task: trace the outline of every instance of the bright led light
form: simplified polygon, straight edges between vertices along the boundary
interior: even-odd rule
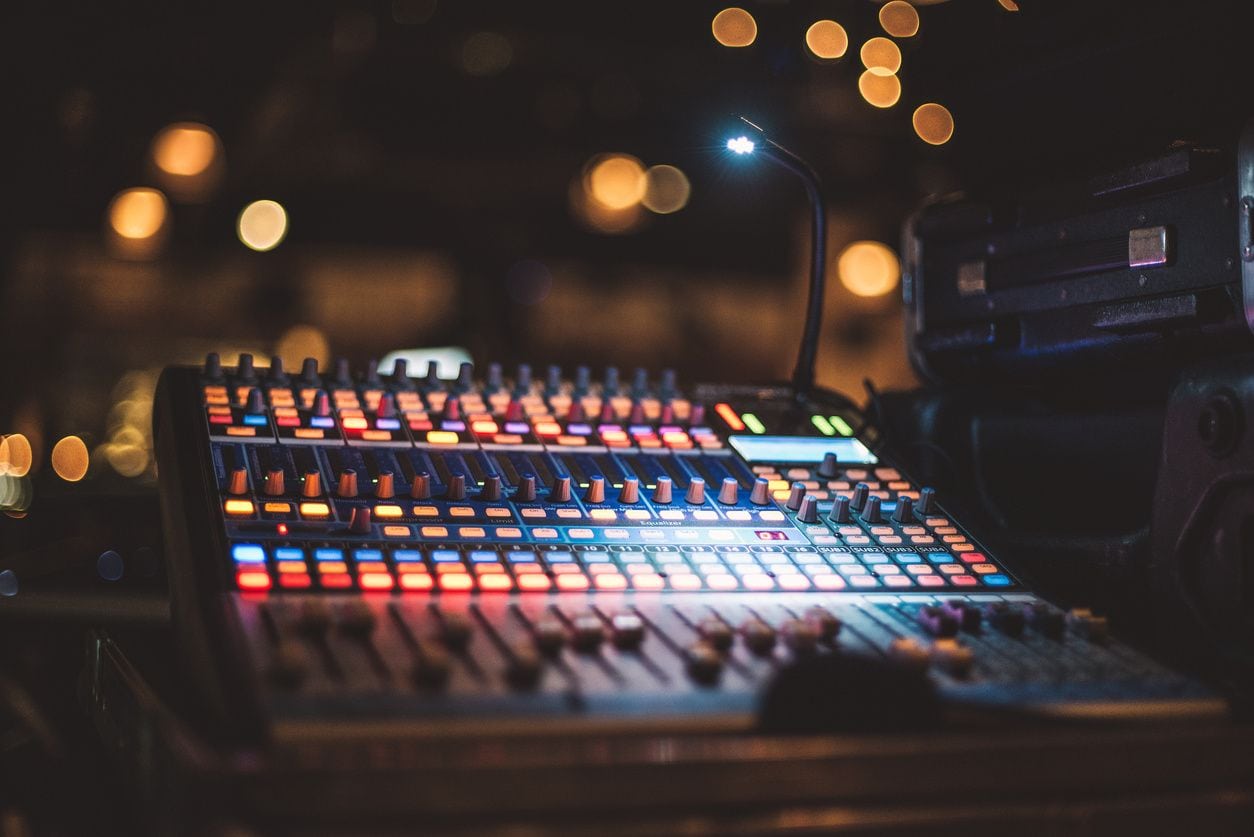
[[[746,136],[740,136],[728,140],[727,145],[728,149],[739,155],[745,155],[751,153],[755,150],[755,143]]]
[[[277,247],[287,233],[288,221],[286,212],[280,204],[271,200],[260,200],[249,204],[240,214],[237,224],[237,233],[241,242],[251,249],[259,251],[267,251]]]

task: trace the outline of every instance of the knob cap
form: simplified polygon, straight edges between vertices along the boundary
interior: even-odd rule
[[[722,654],[705,642],[697,642],[687,648],[685,653],[688,675],[700,685],[713,685],[719,680],[723,666]]]
[[[457,613],[446,612],[442,614],[439,632],[439,637],[447,648],[456,653],[464,652],[473,637],[473,627],[469,619]]]
[[[519,364],[517,368],[515,383],[515,394],[520,396],[529,394],[531,387],[532,380],[531,373],[531,367],[526,364]]]
[[[648,371],[644,368],[637,368],[633,370],[632,392],[635,397],[642,397],[646,395],[648,391]]]
[[[686,502],[693,505],[698,505],[703,503],[705,499],[705,484],[704,479],[695,477],[690,482],[685,497]]]
[[[805,620],[817,630],[822,641],[828,644],[834,644],[843,625],[842,621],[827,608],[816,606],[809,609],[805,615]]]
[[[619,371],[616,366],[608,366],[605,371],[603,387],[604,396],[608,398],[618,394],[620,386]]]
[[[535,648],[528,644],[516,644],[510,648],[510,659],[505,673],[506,679],[510,686],[517,690],[524,691],[529,691],[537,687],[543,673],[543,661]]]
[[[591,613],[584,613],[573,618],[571,627],[572,631],[571,642],[575,650],[586,653],[595,653],[605,638],[604,626],[599,617]]]
[[[851,503],[849,497],[839,496],[835,499],[828,519],[835,523],[845,524],[852,522]]]
[[[667,368],[662,370],[659,388],[659,393],[662,397],[667,398],[671,397],[676,391],[676,374],[675,369]]]
[[[265,493],[270,496],[278,496],[283,494],[285,490],[285,475],[283,469],[270,469],[267,474],[264,489]]]
[[[605,479],[601,476],[595,476],[590,478],[589,483],[585,497],[586,502],[599,504],[605,502]]]
[[[329,396],[327,392],[323,390],[318,390],[315,394],[313,401],[313,414],[318,417],[327,417],[331,415],[331,404]]]
[[[855,485],[850,502],[851,508],[855,511],[861,511],[867,500],[869,493],[869,488],[865,482],[860,482]]]
[[[419,641],[420,657],[413,670],[413,677],[416,684],[421,688],[432,690],[442,688],[447,682],[450,675],[450,663],[448,654],[442,646],[435,642],[428,640]]]
[[[449,483],[446,490],[446,497],[451,500],[463,500],[466,496],[466,477],[462,474],[455,474],[450,476]]]
[[[658,478],[654,491],[652,499],[654,503],[661,504],[668,504],[672,502],[672,490],[673,486],[671,478],[663,476]]]
[[[898,497],[897,504],[892,516],[894,521],[903,524],[909,524],[914,522],[913,503],[911,499],[907,497]]]
[[[533,639],[538,650],[548,656],[555,656],[559,654],[566,641],[566,630],[564,624],[558,619],[552,615],[542,617],[536,622],[534,635]]]
[[[350,532],[357,534],[368,534],[371,530],[371,513],[369,508],[363,507],[354,507],[351,513],[349,527]]]
[[[430,499],[431,495],[431,484],[430,475],[424,471],[415,475],[412,480],[410,490],[410,495],[413,499],[422,500]]]
[[[247,493],[248,489],[248,472],[246,468],[236,468],[231,471],[228,482],[228,493],[234,495],[242,495]]]
[[[496,392],[501,390],[504,384],[503,377],[503,371],[501,363],[490,363],[488,369],[486,384],[486,389],[490,392]]]
[[[770,503],[769,481],[764,478],[756,478],[750,496],[750,502],[755,505],[764,506]]]
[[[355,471],[351,469],[346,469],[340,474],[337,487],[339,496],[347,498],[357,497],[358,491],[357,476]]]
[[[441,382],[438,372],[438,363],[435,361],[429,361],[427,366],[423,384],[426,389],[431,390],[441,389]]]
[[[537,485],[537,480],[534,475],[528,474],[523,476],[514,497],[514,501],[530,503],[536,501]]]
[[[282,386],[287,384],[289,380],[288,376],[284,370],[282,358],[278,356],[271,357],[268,376],[271,383]]]
[[[599,421],[604,424],[616,422],[616,416],[612,406],[607,399],[603,404],[599,416]]]
[[[561,502],[563,503],[571,501],[571,481],[570,477],[556,477],[550,491],[549,501],[554,502]]]
[[[728,477],[723,479],[718,496],[718,501],[725,505],[733,505],[737,503],[739,495],[739,485],[736,479]]]
[[[506,408],[504,417],[506,422],[511,422],[522,421],[524,417],[524,409],[522,404],[517,400],[511,399]]]
[[[873,524],[883,522],[883,517],[881,511],[881,499],[873,496],[868,498],[862,509],[861,515],[864,522]]]
[[[560,392],[562,380],[562,371],[560,366],[556,365],[548,365],[546,372],[546,388],[547,394],[552,395],[556,394]]]
[[[395,493],[395,485],[394,474],[390,471],[384,471],[379,473],[376,486],[376,497],[380,499],[390,499],[394,497]]]
[[[719,652],[724,652],[731,648],[734,640],[734,634],[731,628],[726,622],[719,618],[711,616],[703,619],[697,624],[697,629],[701,636],[703,641]]]
[[[574,382],[574,395],[578,397],[587,394],[591,385],[591,372],[589,367],[585,365],[576,366]]]
[[[675,413],[673,405],[668,402],[662,406],[659,422],[662,425],[670,425],[675,423]]]
[[[494,502],[500,500],[502,492],[502,482],[500,476],[492,475],[487,477],[483,486],[480,492],[480,499],[486,501]]]
[[[704,422],[705,406],[701,404],[692,405],[689,421],[690,426],[701,426]]]
[[[365,380],[366,384],[372,388],[378,388],[383,385],[379,374],[378,365],[378,361],[374,359],[370,359],[367,363]]]
[[[395,360],[394,365],[393,372],[391,377],[394,384],[403,389],[408,389],[413,387],[408,375],[408,367],[407,360],[402,358]]]
[[[396,414],[395,397],[391,392],[386,392],[381,395],[377,405],[376,412],[377,417],[382,418],[393,418]]]
[[[798,514],[798,518],[802,523],[813,524],[818,523],[818,499],[812,495],[808,495],[803,498]]]
[[[630,424],[635,425],[643,425],[646,421],[646,417],[643,405],[637,402],[632,405],[629,417]]]
[[[789,509],[793,511],[799,511],[807,490],[803,483],[795,482],[791,486],[790,493],[785,505]]]
[[[925,487],[921,489],[917,508],[919,513],[925,516],[934,514],[936,510],[935,489],[929,487]]]
[[[831,452],[826,452],[815,473],[820,477],[826,479],[833,479],[838,473],[838,459],[835,453]]]
[[[316,386],[320,383],[319,376],[318,362],[316,358],[308,357],[303,360],[302,364],[301,381],[307,386]]]
[[[807,620],[791,619],[781,624],[781,630],[785,643],[795,655],[808,655],[816,650],[820,637],[819,628]]]
[[[241,382],[250,383],[256,380],[253,355],[249,353],[241,353],[238,358],[236,376]]]
[[[348,360],[345,358],[341,357],[336,359],[335,363],[334,380],[337,386],[343,388],[348,387],[352,385],[351,369]]]
[[[474,386],[473,375],[473,364],[469,362],[464,362],[459,365],[458,375],[455,386],[459,391],[464,392],[471,390]]]
[[[568,422],[582,422],[586,420],[586,414],[583,405],[579,400],[574,400],[567,413],[566,418]]]
[[[219,354],[215,352],[211,352],[206,355],[203,370],[203,374],[206,379],[214,381],[222,380],[222,367]]]
[[[247,394],[245,405],[245,412],[251,414],[259,414],[264,412],[265,408],[264,399],[260,388],[253,387]]]
[[[776,631],[766,622],[758,618],[750,618],[740,625],[739,631],[747,648],[756,656],[770,656],[775,646],[777,639]]]
[[[645,638],[645,630],[643,621],[640,616],[634,613],[617,613],[611,619],[611,635],[614,646],[622,650],[635,650],[642,644]]]
[[[302,488],[302,496],[309,498],[314,498],[322,495],[321,477],[320,472],[315,470],[307,472],[304,477]]]
[[[623,504],[633,504],[639,502],[639,480],[635,477],[625,478],[619,495],[618,501]]]
[[[456,421],[462,419],[462,411],[459,397],[449,397],[445,402],[443,412],[444,419],[451,421]]]

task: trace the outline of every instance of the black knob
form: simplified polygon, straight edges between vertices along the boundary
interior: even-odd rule
[[[252,414],[259,414],[264,412],[265,408],[263,396],[259,388],[254,387],[248,391],[245,407],[245,412]]]
[[[206,379],[213,381],[217,381],[222,379],[222,367],[219,354],[215,352],[207,353],[204,364],[203,374]]]
[[[253,383],[256,379],[253,354],[248,353],[241,353],[238,358],[236,376],[241,382],[248,383]]]
[[[608,398],[618,394],[620,386],[619,375],[619,370],[615,365],[606,367],[603,385],[603,395]]]
[[[268,375],[271,383],[279,386],[286,385],[289,380],[288,376],[284,370],[282,358],[278,356],[271,357]]]
[[[519,364],[517,368],[515,383],[515,392],[516,396],[523,396],[529,394],[531,387],[531,367],[526,364]]]
[[[318,362],[316,358],[308,357],[303,360],[301,378],[302,383],[311,387],[320,385]]]
[[[394,362],[393,372],[391,378],[393,383],[398,389],[407,390],[412,389],[413,385],[408,374],[408,365],[406,359],[400,358]]]
[[[554,616],[545,616],[538,620],[535,625],[534,641],[537,648],[541,653],[550,656],[556,656],[561,650],[566,641],[566,630],[564,624]]]
[[[756,656],[769,656],[773,652],[777,638],[776,631],[766,622],[758,618],[750,618],[740,625],[740,633],[747,648]]]
[[[535,648],[526,644],[517,644],[511,648],[510,660],[506,672],[506,680],[513,688],[526,691],[537,687],[543,672],[543,662]]]
[[[502,481],[500,477],[496,475],[492,475],[487,477],[480,493],[480,500],[494,502],[500,500],[502,491]]]
[[[446,647],[456,653],[461,653],[468,647],[473,635],[473,627],[467,618],[457,613],[443,613],[440,625],[439,637]]]
[[[881,512],[881,501],[879,497],[872,496],[868,498],[862,509],[861,516],[864,522],[872,524],[884,522]]]
[[[719,680],[723,666],[722,654],[705,642],[697,642],[687,648],[685,654],[688,673],[693,680],[702,685],[713,685]]]
[[[828,644],[834,644],[843,625],[842,621],[828,609],[820,606],[814,606],[805,612],[805,620],[818,631],[820,640]]]
[[[851,522],[852,518],[850,509],[851,503],[849,497],[839,496],[834,501],[829,516],[830,521],[843,524]]]
[[[438,371],[438,363],[435,361],[429,361],[427,367],[424,379],[424,388],[428,390],[439,390],[442,386]]]
[[[662,369],[659,394],[663,398],[669,398],[674,395],[676,388],[676,376],[675,369]]]
[[[791,486],[790,493],[785,505],[789,509],[793,511],[798,511],[801,507],[803,499],[806,495],[807,490],[804,484],[800,482],[794,482]]]
[[[360,599],[349,599],[342,606],[338,614],[338,624],[341,631],[347,634],[359,637],[368,637],[375,630],[377,623],[376,615],[368,603]]]
[[[490,363],[488,369],[486,384],[486,389],[490,392],[496,392],[502,389],[504,385],[502,367],[500,363]]]
[[[571,501],[571,481],[570,477],[556,477],[550,490],[549,501],[554,502],[564,503]]]
[[[561,367],[557,365],[548,365],[546,372],[546,391],[548,395],[554,395],[561,391],[562,375]]]
[[[382,386],[382,382],[380,378],[379,369],[379,362],[375,359],[371,359],[367,362],[366,369],[365,383],[372,388],[378,388]]]
[[[413,499],[423,500],[430,499],[431,495],[431,482],[430,475],[426,472],[420,472],[414,476],[411,485],[410,494]]]
[[[750,502],[755,505],[768,505],[770,501],[769,481],[764,478],[757,478],[751,491],[750,498]]]
[[[798,521],[808,524],[815,524],[819,522],[818,513],[818,499],[812,495],[808,495],[803,498],[798,514]]]
[[[613,644],[618,648],[624,650],[633,650],[638,648],[643,642],[645,638],[645,630],[643,620],[636,613],[618,613],[611,618],[611,633]]]
[[[806,655],[814,652],[821,637],[819,628],[808,620],[791,619],[783,623],[781,630],[785,643],[794,654],[801,655]]]
[[[864,482],[860,482],[855,485],[850,502],[851,508],[855,511],[860,512],[865,504],[869,495],[869,486]]]
[[[295,640],[283,640],[278,645],[271,660],[268,674],[278,686],[291,689],[299,687],[308,676],[311,667],[310,656],[303,644]]]
[[[442,687],[447,683],[450,673],[450,663],[447,651],[439,644],[426,640],[420,640],[418,645],[420,653],[420,657],[413,670],[413,677],[415,682],[420,688],[429,689],[437,689]]]
[[[534,475],[528,474],[522,476],[521,481],[516,491],[513,499],[517,502],[534,502],[536,498],[537,480]]]
[[[584,365],[576,366],[574,384],[574,395],[578,397],[586,395],[590,388],[591,382],[591,375],[590,368]]]
[[[336,358],[335,364],[334,381],[337,386],[341,388],[350,387],[352,384],[351,369],[347,358]]]
[[[924,487],[920,492],[917,509],[920,514],[924,516],[934,514],[936,509],[935,490],[930,487]]]
[[[835,453],[829,452],[824,454],[823,459],[816,470],[818,476],[825,479],[833,479],[838,473],[838,459]]]
[[[466,496],[466,477],[462,474],[455,474],[450,476],[449,483],[446,489],[446,497],[451,500],[463,500]]]
[[[466,392],[472,390],[474,386],[473,375],[474,368],[472,363],[468,362],[464,362],[459,365],[458,376],[456,382],[456,388],[461,392]]]
[[[893,520],[902,524],[910,524],[914,523],[914,513],[912,500],[908,497],[902,497],[898,496],[897,504],[893,514]]]
[[[586,613],[575,616],[571,624],[571,641],[573,649],[585,653],[593,653],[598,650],[605,637],[604,625],[598,616],[591,613]]]

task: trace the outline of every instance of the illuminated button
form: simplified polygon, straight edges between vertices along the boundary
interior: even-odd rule
[[[684,519],[684,512],[677,510],[663,510],[658,513],[662,519],[667,520],[676,521]]]
[[[270,576],[266,572],[258,570],[245,570],[237,573],[237,584],[241,590],[254,591],[268,590],[271,586],[271,581]]]
[[[581,519],[583,515],[579,509],[569,508],[560,508],[556,510],[557,517],[565,519]]]
[[[913,564],[906,567],[908,573],[916,576],[933,574],[933,570],[930,566],[922,564]]]
[[[480,527],[460,527],[458,532],[460,537],[471,539],[481,539],[487,536],[484,528]]]
[[[448,529],[443,526],[423,526],[421,529],[421,533],[423,537],[434,538],[444,538],[448,536]]]
[[[402,525],[387,525],[383,527],[383,534],[388,537],[404,538],[411,536],[411,531],[410,527]]]
[[[536,539],[548,540],[560,538],[559,531],[553,528],[541,527],[530,530],[532,535]]]
[[[422,591],[429,590],[434,586],[434,580],[428,573],[422,573],[407,573],[400,576],[399,581],[401,588],[407,590],[418,590]]]
[[[439,513],[437,508],[432,506],[415,506],[413,509],[414,516],[419,517],[436,517]]]
[[[455,507],[457,506],[448,508],[449,515],[453,517],[475,517],[475,510],[470,507]]]
[[[340,589],[352,587],[352,578],[346,571],[334,573],[326,572],[321,574],[319,580],[322,587]]]
[[[820,589],[831,590],[841,589],[845,588],[846,584],[845,580],[834,573],[830,574],[816,575],[812,577],[814,585]],[[873,587],[874,582],[872,578],[871,582]]]
[[[265,552],[261,546],[256,544],[237,544],[232,549],[232,557],[238,563],[256,563],[260,564],[265,562]]]
[[[381,518],[398,518],[403,515],[403,511],[400,506],[387,504],[389,505],[377,505],[374,510],[375,516]]]
[[[485,510],[488,517],[511,517],[512,515],[509,509],[501,507],[490,507]]]
[[[307,572],[292,572],[279,575],[279,582],[282,587],[293,589],[304,589],[312,587],[312,578]]]
[[[574,528],[567,531],[570,538],[577,539],[591,539],[595,537],[593,530],[584,528]]]
[[[679,573],[670,575],[670,583],[672,588],[678,590],[688,590],[697,589],[702,586],[702,582],[696,575],[684,573]]]
[[[994,564],[988,563],[974,563],[969,568],[970,570],[978,574],[989,574],[997,572],[997,568]]]
[[[630,533],[628,530],[619,528],[612,528],[603,530],[603,537],[610,539],[621,540],[630,538]]]
[[[546,510],[537,508],[523,508],[521,511],[523,517],[531,519],[541,519],[545,518],[547,514]]]
[[[920,585],[928,587],[935,587],[944,586],[945,580],[943,577],[936,575],[927,575],[923,576],[920,576],[915,579]]]
[[[497,537],[505,539],[517,539],[522,537],[522,530],[515,527],[498,527],[495,532]]]
[[[718,516],[717,513],[711,510],[701,510],[699,509],[693,512],[693,517],[698,520],[707,521],[718,520]]]
[[[741,580],[746,588],[752,590],[766,590],[775,588],[775,582],[771,577],[763,573],[757,572],[743,574]]]
[[[383,572],[367,572],[359,574],[358,581],[360,587],[364,590],[377,590],[392,589],[394,582],[390,574]]]
[[[289,514],[293,511],[291,504],[285,503],[268,502],[264,504],[263,509],[266,513],[275,514]]]
[[[498,573],[482,575],[479,579],[479,589],[485,591],[502,591],[511,589],[513,585],[512,578],[502,572]]]
[[[996,587],[1010,586],[1012,582],[1010,578],[1003,574],[991,574],[985,575],[981,579],[985,585]]]
[[[231,426],[225,428],[227,435],[246,437],[252,437],[256,435],[256,431],[255,427],[241,427]]]
[[[785,518],[783,513],[776,510],[760,511],[758,515],[760,520],[767,522],[782,522]]]
[[[959,564],[949,563],[937,565],[943,574],[948,575],[956,575],[965,573],[966,568]]]
[[[707,585],[712,589],[719,590],[727,590],[736,589],[739,585],[737,579],[732,575],[724,573],[715,573],[717,574],[708,575],[705,580]]]
[[[477,420],[471,422],[471,429],[474,433],[482,435],[493,435],[499,433],[499,428],[495,421],[487,420]]]
[[[652,590],[663,589],[664,585],[664,579],[658,574],[651,572],[644,572],[632,574],[631,579],[631,585],[634,589],[641,590]]]
[[[525,574],[517,576],[516,582],[519,589],[525,591],[539,591],[548,590],[552,583],[547,576],[540,574]]]
[[[560,590],[583,590],[588,588],[589,584],[588,579],[581,574],[565,574],[556,576],[556,583]]]
[[[299,509],[302,517],[311,518],[324,518],[330,516],[330,509],[327,504],[318,502],[305,502],[300,504]]]
[[[811,585],[811,581],[805,576],[795,572],[793,573],[784,573],[777,575],[776,581],[781,588],[787,590],[801,590],[808,589]]]
[[[615,520],[617,516],[616,512],[611,509],[592,509],[589,513],[592,520],[605,521]],[[566,511],[565,509],[560,511]]]
[[[913,583],[909,577],[901,575],[891,575],[886,577],[882,578],[883,583],[890,587],[906,587],[913,586]]]
[[[627,509],[624,514],[627,519],[635,521],[641,521],[650,519],[650,515],[648,511],[640,509]]]
[[[456,432],[441,430],[433,430],[426,433],[426,439],[427,443],[437,445],[453,445],[459,442],[460,438]]]
[[[453,572],[442,574],[439,579],[439,584],[441,589],[447,591],[466,591],[471,590],[474,586],[474,580],[472,576],[463,572]]]
[[[254,505],[251,500],[237,499],[230,499],[225,501],[224,508],[227,514],[236,515],[252,515],[254,512]]]
[[[740,522],[751,521],[751,515],[748,511],[742,510],[734,510],[726,512],[727,519],[734,521]]]
[[[556,437],[561,435],[561,427],[556,422],[548,421],[539,421],[534,426],[534,430],[537,435],[542,436],[547,436]]]
[[[623,575],[615,573],[604,573],[595,575],[595,584],[598,589],[625,589],[627,585],[627,579]]]

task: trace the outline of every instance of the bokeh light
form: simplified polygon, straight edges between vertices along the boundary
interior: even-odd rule
[[[645,188],[641,201],[646,208],[657,214],[668,214],[676,212],[684,208],[689,200],[691,189],[688,178],[679,168],[669,165],[657,165],[649,168],[645,174]]]
[[[814,56],[821,59],[832,60],[843,57],[848,50],[849,40],[847,32],[842,25],[833,20],[820,20],[811,25],[806,32],[805,39],[807,47]]]
[[[33,460],[33,448],[25,435],[19,433],[6,436],[0,449],[0,472],[16,478],[24,477],[30,472]]]
[[[76,482],[81,480],[87,473],[90,461],[90,456],[87,448],[82,439],[77,436],[66,436],[58,441],[54,446],[51,455],[51,462],[54,472],[62,479],[68,482]]]
[[[1016,12],[1021,11],[1017,0],[998,0],[999,5],[1005,10],[1011,12]]]
[[[894,251],[885,244],[874,241],[857,241],[849,244],[840,253],[837,260],[837,270],[840,281],[850,292],[861,297],[879,297],[891,292],[898,284],[900,277],[900,264]]]
[[[904,0],[892,0],[881,7],[878,15],[880,24],[887,33],[897,38],[908,38],[914,36],[919,30],[920,22],[918,13],[914,6]]]
[[[932,103],[927,103],[918,107],[911,118],[916,134],[925,142],[932,145],[943,145],[952,138],[954,131],[954,120],[949,110],[940,104]]]
[[[144,473],[149,463],[149,454],[146,448],[139,445],[119,444],[111,443],[105,447],[105,456],[111,467],[121,475],[125,477],[137,477]]]
[[[712,22],[712,33],[717,42],[726,47],[740,48],[752,45],[757,38],[757,25],[753,16],[746,10],[736,7],[731,7],[720,11],[714,18]]]
[[[124,190],[116,195],[110,205],[108,213],[110,227],[121,238],[134,241],[140,241],[154,238],[164,227],[168,214],[168,203],[164,195],[156,189],[142,187]]]
[[[862,46],[860,52],[860,57],[867,70],[876,75],[887,76],[897,73],[901,66],[902,58],[900,50],[894,42],[885,37],[874,37],[865,42]]]
[[[495,75],[509,67],[513,59],[513,48],[508,39],[496,32],[479,32],[470,36],[463,45],[461,57],[463,70],[470,76],[483,77]]]
[[[107,550],[99,555],[97,561],[97,572],[102,580],[113,582],[120,580],[124,574],[124,562],[121,555],[116,550]]]
[[[610,208],[592,196],[588,170],[584,175],[573,179],[569,191],[569,202],[572,215],[582,226],[591,231],[604,234],[623,234],[633,232],[641,226],[646,216],[641,204],[637,202],[621,209]]]
[[[0,570],[0,596],[7,597],[14,597],[19,591],[19,583],[17,575],[10,569]]]
[[[538,305],[548,298],[553,286],[553,276],[545,264],[537,260],[525,259],[517,262],[510,267],[506,275],[506,289],[511,299],[522,305]]]
[[[878,75],[868,68],[859,78],[858,84],[859,92],[868,103],[879,108],[890,108],[899,101],[901,94],[901,85],[897,75]]]
[[[218,150],[217,136],[206,126],[197,123],[185,122],[170,125],[163,129],[153,141],[152,152],[154,164],[162,171],[168,174],[190,177],[204,173],[213,163]]]
[[[586,182],[588,195],[596,202],[610,210],[622,210],[638,205],[644,197],[647,185],[644,167],[638,159],[628,155],[612,154],[595,159],[587,170]]]
[[[331,350],[328,338],[320,329],[310,325],[298,324],[289,328],[280,336],[273,354],[281,358],[286,369],[299,369],[305,358],[315,358],[322,369],[328,368],[331,362]]]
[[[258,251],[270,251],[281,243],[288,230],[288,216],[282,205],[272,200],[258,200],[247,205],[238,217],[237,228],[238,236],[241,242],[251,249]]]

